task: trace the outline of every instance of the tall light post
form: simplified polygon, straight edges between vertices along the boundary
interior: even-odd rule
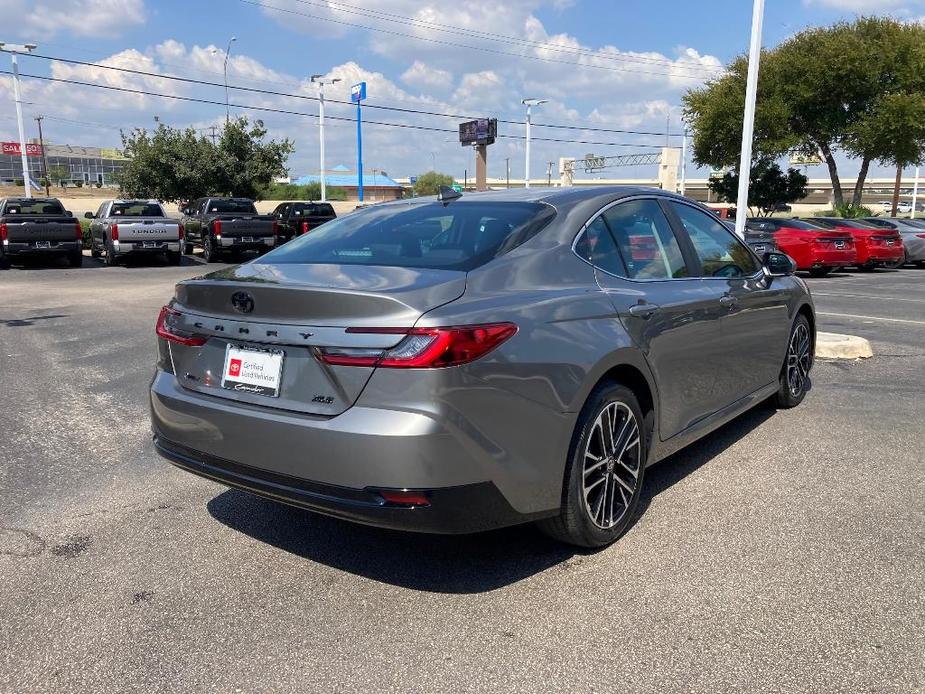
[[[226,101],[226,126],[229,121],[229,96],[228,89],[227,70],[228,60],[230,53],[231,44],[237,40],[236,36],[232,36],[227,45],[224,57],[224,81]]]
[[[918,165],[915,170],[915,177],[913,189],[912,200],[912,207],[911,211],[910,218],[914,219],[916,215],[916,211],[919,188],[919,180],[920,168]]]
[[[22,106],[17,57],[19,53],[29,54],[38,46],[31,43],[22,45],[0,42],[0,51],[10,53],[12,62],[14,96],[19,135],[25,192],[25,198],[32,198],[28,163],[28,159],[22,115]]]
[[[522,100],[522,104],[526,106],[526,117],[525,124],[526,128],[525,147],[525,187],[530,188],[530,146],[531,124],[531,115],[532,107],[547,103],[548,99],[526,98]]]
[[[324,88],[325,84],[333,84],[341,81],[341,78],[333,78],[329,80],[322,79],[323,75],[317,74],[311,76],[311,82],[318,84],[319,90],[319,126],[320,148],[320,179],[321,199],[322,203],[326,201],[325,153],[324,124]]]
[[[753,7],[751,34],[742,135],[742,144],[739,168],[739,183],[736,208],[736,234],[743,239],[747,214],[753,139],[755,110],[761,49],[764,0],[754,0]]]

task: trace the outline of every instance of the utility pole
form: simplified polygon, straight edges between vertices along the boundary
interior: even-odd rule
[[[506,166],[507,188],[508,189],[510,189],[510,159],[508,156],[506,159],[505,157]]]
[[[322,79],[323,75],[317,74],[311,76],[311,82],[318,84],[319,88],[319,124],[320,168],[319,172],[320,180],[320,193],[322,202],[326,202],[325,150],[324,125],[324,88],[325,84],[333,84],[342,80],[339,78],[334,78],[326,81]]]
[[[236,36],[232,36],[227,45],[224,58],[224,80],[226,103],[226,127],[229,122],[229,102],[228,89],[227,70],[228,60],[230,52],[231,44],[237,40]]]
[[[32,197],[28,163],[27,150],[22,115],[22,106],[17,58],[18,53],[31,53],[38,45],[30,44],[19,45],[0,42],[0,51],[7,52],[11,54],[13,76],[14,96],[18,127],[21,152],[21,159],[23,170],[23,176],[26,198]]]
[[[547,186],[551,186],[551,177],[552,167],[554,163],[554,162],[550,161],[548,162],[547,163]]]
[[[47,159],[45,151],[45,147],[43,138],[42,125],[43,115],[39,115],[34,118],[38,124],[39,142],[42,155],[42,159],[43,167],[42,171],[46,194],[46,197],[50,197],[50,183],[48,179]]]
[[[755,110],[761,49],[764,0],[753,0],[753,9],[745,104],[742,135],[742,144],[739,168],[739,183],[736,210],[736,234],[743,239],[747,214],[753,139]]]
[[[919,181],[920,168],[921,167],[917,166],[915,172],[915,178],[913,187],[912,200],[912,206],[910,218],[914,219],[916,215],[916,208],[918,195]]]
[[[530,188],[530,146],[531,124],[531,112],[532,106],[538,106],[549,101],[545,99],[529,98],[522,99],[522,104],[526,106],[525,135],[525,187]]]
[[[216,144],[216,126],[212,125],[211,127],[210,125],[211,133],[211,137],[213,145],[214,147]]]
[[[684,196],[686,189],[686,171],[687,149],[687,140],[688,136],[686,127],[682,124],[684,128],[682,138],[682,150],[680,172],[680,184],[679,189],[680,195]]]

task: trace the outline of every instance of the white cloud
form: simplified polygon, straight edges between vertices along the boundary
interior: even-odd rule
[[[413,64],[402,74],[400,79],[406,84],[412,87],[420,89],[445,90],[449,89],[452,85],[453,76],[451,72],[437,68],[432,67],[419,60],[415,60]]]
[[[4,0],[0,5],[0,25],[27,40],[41,43],[42,39],[62,33],[68,33],[82,37],[111,36],[120,34],[127,28],[144,23],[146,14],[143,0],[40,0],[36,2],[31,0]]]
[[[843,11],[862,12],[871,14],[900,9],[912,5],[919,5],[924,4],[919,0],[804,0],[804,5],[815,5]]]

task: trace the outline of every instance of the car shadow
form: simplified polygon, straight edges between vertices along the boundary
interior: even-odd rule
[[[235,489],[228,489],[210,500],[206,507],[211,516],[227,527],[296,556],[372,580],[415,590],[440,593],[469,594],[491,591],[514,583],[557,566],[577,555],[595,552],[561,544],[546,537],[530,524],[470,535],[432,535],[393,531],[356,524],[278,503]],[[635,524],[655,497],[711,461],[774,414],[770,406],[762,405],[737,418],[720,429],[647,470],[641,501],[631,525]]]
[[[52,314],[48,315],[32,316],[22,318],[14,318],[8,319],[0,318],[0,326],[9,327],[24,327],[33,325],[37,321],[59,318],[68,317],[68,314]]]

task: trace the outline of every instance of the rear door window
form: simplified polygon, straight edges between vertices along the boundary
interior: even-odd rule
[[[693,245],[696,254],[700,260],[702,275],[706,277],[744,277],[754,275],[760,268],[757,260],[747,246],[718,221],[714,218],[689,205],[675,202],[671,202],[672,209],[676,212]]]
[[[679,244],[660,205],[653,199],[640,199],[617,204],[605,211],[603,217],[613,235],[626,268],[626,276],[633,279],[672,279],[689,277],[690,273],[685,261]]]
[[[329,221],[310,234],[301,236],[255,262],[278,263],[323,263],[454,269],[468,271],[524,242],[544,228],[555,216],[555,209],[542,203],[463,201],[456,201],[446,206],[439,202],[372,206]]]

